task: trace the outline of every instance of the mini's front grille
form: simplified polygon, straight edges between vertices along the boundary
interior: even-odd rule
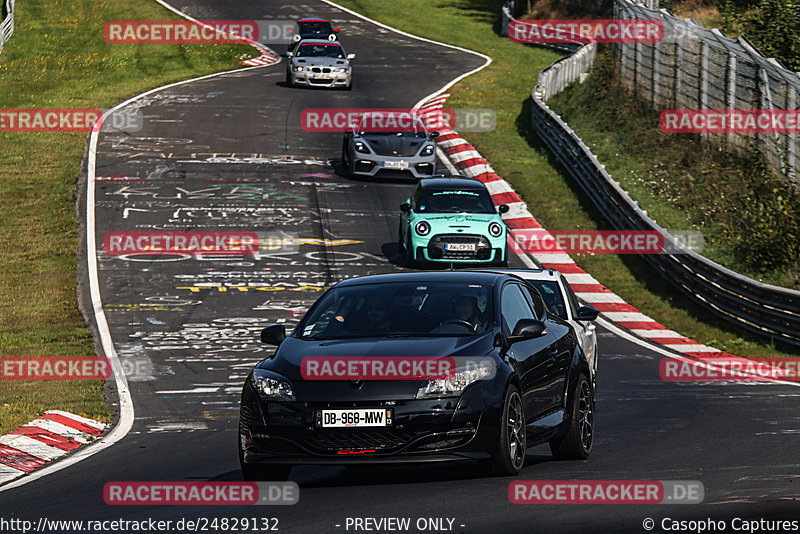
[[[435,236],[429,241],[428,248],[428,255],[433,259],[488,259],[491,254],[491,245],[485,237],[479,235],[463,234],[440,234]],[[476,249],[463,251],[445,249],[447,244],[474,244]]]

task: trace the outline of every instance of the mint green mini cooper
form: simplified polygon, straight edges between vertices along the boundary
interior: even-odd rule
[[[463,263],[505,266],[508,260],[507,229],[500,215],[508,211],[508,205],[501,205],[496,208],[485,185],[477,179],[458,176],[425,178],[420,181],[412,197],[400,206],[399,244],[407,266],[414,266],[423,262]]]

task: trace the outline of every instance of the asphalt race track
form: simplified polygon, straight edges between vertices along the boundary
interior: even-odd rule
[[[289,477],[300,485],[300,502],[292,507],[110,506],[103,502],[103,485],[109,481],[241,481],[235,445],[239,394],[245,375],[267,350],[257,340],[261,327],[280,321],[291,327],[324,286],[349,276],[401,270],[396,242],[399,205],[413,189],[412,181],[359,180],[342,177],[340,167],[341,135],[303,132],[299,115],[305,108],[408,107],[484,61],[477,56],[402,36],[316,1],[286,6],[276,0],[184,1],[174,6],[198,18],[229,20],[294,19],[311,14],[333,19],[346,50],[357,54],[352,92],[289,88],[284,85],[285,63],[212,77],[159,91],[133,103],[144,116],[144,128],[137,133],[101,133],[97,151],[96,182],[81,177],[79,209],[84,214],[87,188],[95,188],[96,243],[102,301],[115,348],[126,369],[136,412],[132,430],[120,442],[70,467],[0,493],[3,517],[92,520],[239,517],[275,517],[280,531],[302,533],[346,532],[345,520],[352,517],[450,518],[453,532],[593,532],[644,532],[643,519],[654,518],[659,533],[662,519],[800,518],[800,455],[797,451],[800,417],[797,410],[800,389],[788,385],[663,382],[659,376],[659,355],[601,329],[595,446],[588,462],[556,462],[545,446],[530,450],[520,479],[700,480],[706,489],[703,505],[514,505],[508,499],[509,478],[479,478],[472,464],[370,468],[298,467]],[[101,243],[107,231],[253,231],[282,245],[261,247],[257,255],[221,258],[180,255],[137,258],[105,254]],[[84,308],[91,310],[85,256],[80,259]],[[510,265],[524,267],[515,257]]]

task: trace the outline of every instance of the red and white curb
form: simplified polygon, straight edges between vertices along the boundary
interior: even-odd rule
[[[535,267],[528,256],[542,268],[551,268],[563,273],[580,300],[598,309],[603,317],[638,337],[690,358],[709,361],[718,358],[730,359],[738,357],[706,345],[673,331],[642,313],[584,271],[566,254],[519,254],[523,261]],[[474,147],[452,129],[443,129],[436,141],[452,164],[462,175],[479,179],[485,184],[496,206],[504,203],[511,209],[502,217],[510,231],[509,239],[513,242],[514,231],[540,229],[545,231],[528,210],[526,205],[513,189],[510,184],[497,175],[489,164]],[[418,108],[420,114],[435,113],[442,108],[450,93],[443,93],[426,101]]]
[[[9,433],[0,437],[0,484],[13,480],[39,468],[47,463],[59,458],[76,449],[91,442],[103,433],[107,426],[97,421],[66,412],[55,410],[44,412],[40,417]]]
[[[278,55],[270,51],[266,50],[267,51],[262,50],[259,57],[249,59],[241,62],[240,65],[251,66],[260,66],[271,65],[279,63],[281,59]]]

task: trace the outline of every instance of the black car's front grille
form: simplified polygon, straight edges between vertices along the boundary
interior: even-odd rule
[[[358,450],[369,449],[386,452],[401,448],[414,439],[417,435],[412,432],[386,428],[388,429],[319,429],[308,433],[302,441],[307,447],[319,452],[328,453],[346,449]]]
[[[459,234],[441,234],[435,236],[429,241],[428,248],[428,255],[433,259],[470,259],[481,260],[490,258],[492,250],[489,241],[484,237],[479,235]],[[446,244],[465,244],[474,245],[474,250],[446,250]]]
[[[250,406],[243,403],[240,407],[240,420],[241,424],[244,424],[246,428],[261,427],[265,426],[263,421],[258,413],[254,413]]]

